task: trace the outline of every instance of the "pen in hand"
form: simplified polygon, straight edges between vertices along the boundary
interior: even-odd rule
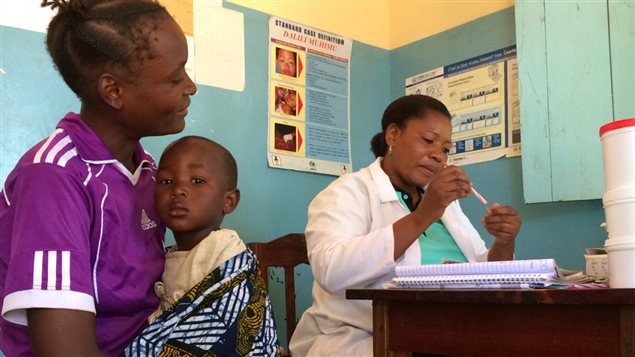
[[[479,192],[475,190],[474,186],[471,186],[472,191],[473,193],[476,197],[483,205],[487,205],[488,203],[488,202]],[[447,164],[445,164],[444,167],[445,169],[447,166]]]
[[[485,205],[487,205],[488,201],[479,193],[475,190],[474,186],[471,187],[473,193],[476,197],[480,201]]]

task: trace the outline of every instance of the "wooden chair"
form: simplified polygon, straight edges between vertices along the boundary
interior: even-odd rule
[[[296,326],[295,288],[294,279],[294,268],[301,264],[309,264],[307,253],[306,239],[304,233],[290,233],[266,243],[256,242],[246,244],[255,254],[260,264],[260,271],[265,283],[267,290],[269,281],[268,270],[269,267],[282,267],[284,271],[285,300],[286,310],[285,314],[286,318],[287,348]]]

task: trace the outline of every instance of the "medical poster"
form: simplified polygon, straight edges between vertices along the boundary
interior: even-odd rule
[[[340,175],[351,171],[350,136],[350,107],[349,103],[350,79],[350,64],[352,40],[276,17],[271,17],[269,22],[268,141],[267,155],[269,167],[287,169],[334,175]]]
[[[517,75],[516,46],[511,46],[453,64],[431,70],[406,79],[405,84],[407,94],[424,94],[437,98],[447,106],[452,116],[452,148],[448,160],[448,164],[463,165],[493,160],[505,156],[520,156],[520,117]]]

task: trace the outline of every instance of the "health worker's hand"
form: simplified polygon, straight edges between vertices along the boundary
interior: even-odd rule
[[[502,206],[495,202],[491,207],[487,208],[487,214],[482,220],[483,225],[488,232],[495,238],[495,242],[504,245],[508,245],[513,244],[521,226],[521,220],[516,210],[510,206]]]
[[[435,175],[431,178],[427,187],[422,201],[418,206],[416,210],[426,215],[431,215],[436,219],[440,219],[448,205],[457,199],[461,199],[466,197],[472,193],[471,187],[471,183],[465,172],[461,168],[451,165],[443,168]]]

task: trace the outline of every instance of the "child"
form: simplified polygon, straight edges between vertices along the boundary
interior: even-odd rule
[[[237,167],[233,156],[222,146],[208,139],[197,136],[188,136],[177,140],[168,146],[161,157],[157,175],[155,194],[156,209],[163,223],[173,231],[176,244],[166,255],[166,264],[162,279],[154,288],[162,301],[161,308],[150,317],[152,323],[124,352],[129,356],[183,355],[252,356],[276,356],[278,349],[277,336],[269,299],[254,256],[245,246],[234,230],[219,229],[224,216],[235,209],[241,197],[237,186]]]
[[[288,76],[292,77],[296,77],[296,60],[297,56],[296,52],[288,50],[278,47],[276,47],[276,69],[278,73]]]
[[[297,107],[296,98],[296,91],[289,89],[284,89],[281,97],[278,103],[275,111],[280,114],[292,115],[295,116],[296,114],[296,105]]]
[[[0,201],[0,301],[3,318],[0,322],[0,349],[8,356],[44,355],[49,356],[116,356],[147,324],[147,318],[160,302],[152,290],[163,270],[163,248],[164,230],[154,209],[153,198],[155,167],[153,159],[141,146],[139,140],[143,137],[178,133],[184,129],[184,118],[196,87],[187,75],[184,66],[188,56],[185,36],[177,24],[160,4],[151,0],[114,0],[102,1],[56,0],[41,3],[58,11],[47,30],[47,48],[60,75],[81,101],[80,113],[69,113],[61,120],[52,134],[25,153],[4,183]]]

